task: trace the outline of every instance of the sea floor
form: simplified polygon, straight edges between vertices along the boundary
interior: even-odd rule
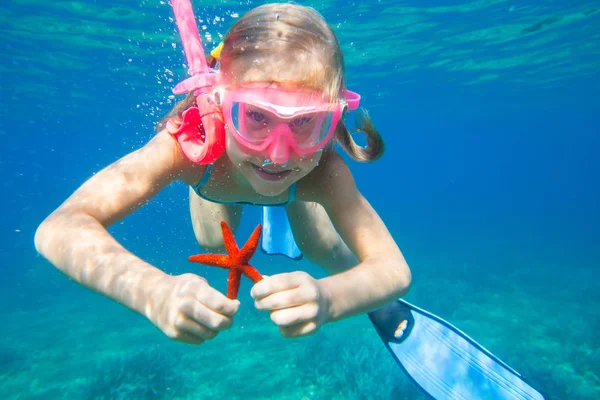
[[[243,301],[233,327],[200,347],[171,342],[148,321],[105,298],[77,286],[42,261],[16,282],[5,282],[0,293],[2,304],[0,346],[0,399],[292,399],[296,400],[321,399],[421,399],[425,398],[393,361],[365,315],[324,326],[317,334],[301,339],[283,339],[266,314],[255,311],[249,298]],[[546,394],[548,399],[570,399],[593,400],[600,398],[600,319],[598,286],[590,269],[573,269],[561,290],[548,290],[534,268],[496,275],[478,274],[476,285],[423,264],[408,300],[440,316],[459,327],[529,379],[531,384]],[[453,269],[462,274],[478,270],[478,266],[462,265]],[[33,278],[41,274],[51,277],[42,281]]]

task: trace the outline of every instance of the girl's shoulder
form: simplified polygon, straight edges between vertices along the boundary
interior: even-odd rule
[[[189,185],[197,183],[198,177],[202,177],[207,169],[207,165],[194,163],[186,157],[177,141],[165,128],[157,133],[149,143],[144,147],[149,147],[153,154],[169,154],[162,160],[168,160],[168,165],[165,165],[171,172],[174,178],[180,180]]]

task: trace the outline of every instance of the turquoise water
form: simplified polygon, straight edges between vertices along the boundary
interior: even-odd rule
[[[600,148],[600,1],[383,1],[349,3],[338,1],[299,2],[316,7],[334,28],[345,51],[348,87],[362,94],[363,103],[386,140],[387,154],[375,164],[350,163],[360,190],[379,212],[402,249],[413,271],[413,287],[406,299],[454,323],[524,375],[550,399],[600,399],[600,322],[599,169],[597,153]],[[232,329],[198,348],[172,342],[143,318],[69,281],[34,252],[33,235],[38,224],[92,174],[151,139],[155,122],[171,108],[170,89],[184,75],[183,56],[166,1],[68,1],[10,0],[0,5],[0,100],[0,171],[2,179],[0,314],[0,398],[5,399],[417,399],[424,398],[391,359],[364,315],[324,326],[316,335],[301,339],[283,339],[267,316],[254,310],[247,281],[241,288],[241,310]],[[220,290],[224,290],[225,273],[186,262],[187,256],[198,252],[188,215],[186,186],[173,184],[136,213],[110,228],[113,235],[135,254],[170,273],[196,272]],[[212,47],[238,17],[262,1],[194,2],[196,14],[202,21],[205,43]],[[301,269],[319,277],[324,274],[306,261],[297,263],[259,254],[254,262],[265,275]],[[242,242],[258,219],[257,210],[248,210],[238,234]]]

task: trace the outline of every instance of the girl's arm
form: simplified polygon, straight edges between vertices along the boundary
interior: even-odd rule
[[[403,296],[408,292],[411,282],[410,270],[400,250],[380,217],[358,190],[351,173],[343,159],[338,154],[332,154],[325,169],[319,175],[322,182],[316,194],[327,212],[338,233],[359,260],[359,264],[353,268],[343,272],[320,280],[329,310],[329,321],[333,321],[353,315],[366,312],[384,305],[396,298]]]
[[[71,278],[85,286],[111,298],[148,317],[150,312],[145,289],[150,288],[156,292],[158,282],[166,276],[163,272],[140,259],[125,249],[105,229],[139,208],[172,181],[186,178],[194,168],[180,152],[175,141],[163,130],[142,148],[133,152],[99,172],[87,181],[40,225],[35,236],[36,249],[61,271]]]

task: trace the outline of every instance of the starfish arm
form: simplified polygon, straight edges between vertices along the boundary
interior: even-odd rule
[[[222,221],[221,224],[223,238],[225,247],[228,254],[232,257],[236,256],[239,252],[239,250],[232,232],[228,225],[225,221]]]
[[[263,276],[252,266],[248,264],[246,264],[242,266],[242,273],[248,277],[252,282],[256,283],[263,279]]]
[[[255,229],[244,246],[242,248],[239,253],[239,256],[243,264],[246,264],[254,254],[258,245],[259,241],[262,231],[262,225],[259,224]]]
[[[230,299],[236,299],[238,294],[241,278],[241,271],[236,268],[232,268],[229,273],[228,279],[227,296]]]
[[[225,255],[209,254],[200,254],[194,255],[188,258],[189,261],[222,268],[229,269],[231,264],[230,257]]]

